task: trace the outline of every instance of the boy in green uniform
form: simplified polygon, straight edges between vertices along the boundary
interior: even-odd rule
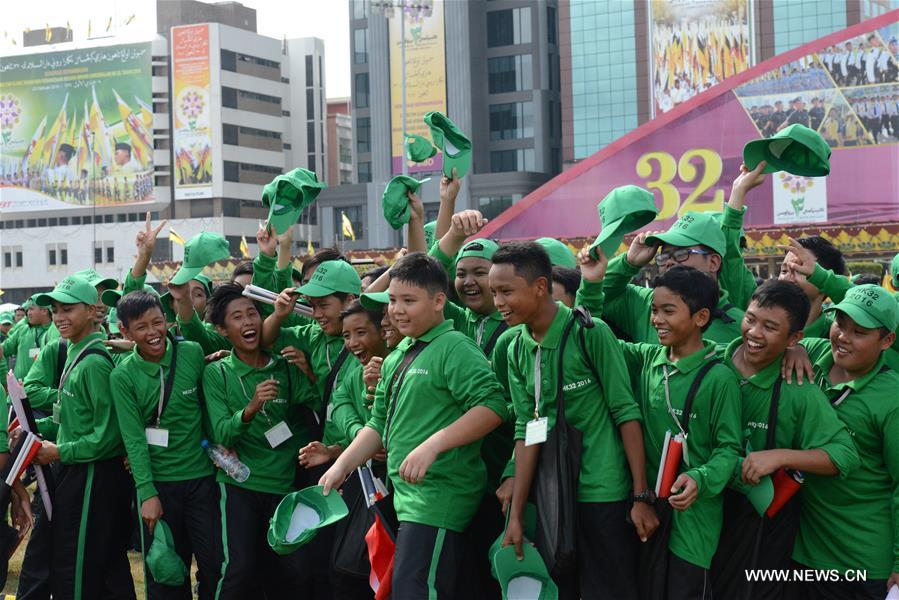
[[[772,518],[760,518],[747,496],[762,479],[777,474],[791,476],[795,473],[847,477],[859,464],[858,453],[848,432],[819,389],[782,381],[781,364],[785,350],[802,339],[802,326],[806,321],[810,303],[803,289],[791,282],[770,280],[755,290],[742,322],[743,337],[722,348],[725,363],[740,380],[742,401],[742,423],[747,433],[747,457],[736,460],[732,488],[725,491],[723,528],[711,571],[714,597],[729,598],[777,599],[782,597],[786,583],[778,581],[748,582],[744,572],[753,569],[789,569],[794,540],[799,526],[799,494],[795,495]]]
[[[216,599],[244,599],[262,592],[270,597],[281,598],[293,594],[305,575],[307,567],[305,548],[285,556],[276,555],[265,542],[268,523],[282,497],[292,491],[297,451],[311,439],[313,430],[310,397],[289,364],[280,357],[266,353],[261,346],[262,319],[254,303],[242,295],[242,287],[231,282],[217,286],[210,301],[210,319],[221,335],[226,336],[233,346],[232,355],[206,366],[203,377],[203,391],[211,427],[211,440],[233,450],[250,470],[249,478],[239,483],[220,470],[216,475],[221,495],[221,516],[224,563],[216,595]]]
[[[117,314],[124,335],[135,343],[135,349],[112,371],[111,386],[116,404],[116,413],[136,486],[142,520],[146,524],[144,550],[149,549],[157,520],[164,519],[171,531],[176,552],[187,566],[195,555],[198,566],[199,598],[207,600],[213,599],[221,567],[221,541],[219,536],[218,494],[213,475],[213,467],[201,447],[204,431],[200,397],[200,388],[205,360],[199,344],[186,341],[178,342],[168,333],[162,307],[157,296],[137,290],[124,296],[117,305]],[[189,578],[179,587],[158,584],[147,570],[149,599],[186,598],[192,595]]]
[[[50,543],[49,582],[53,598],[135,598],[127,555],[130,530],[131,481],[123,463],[124,452],[108,381],[114,364],[102,344],[103,337],[96,329],[97,289],[89,281],[78,276],[68,276],[51,293],[38,295],[36,302],[42,306],[52,306],[53,318],[60,335],[69,342],[69,350],[53,409],[53,416],[37,421],[41,435],[56,442],[44,441],[35,459],[38,464],[60,463],[52,499],[53,508],[52,521],[43,510],[36,526],[35,537]],[[52,542],[36,532],[47,527],[52,533]]]
[[[885,289],[869,284],[852,288],[840,303],[824,310],[835,313],[829,340],[808,340],[804,342],[812,361],[816,384],[823,390],[840,419],[847,427],[857,447],[862,466],[843,479],[808,475],[802,489],[802,515],[792,558],[803,568],[838,571],[840,578],[849,570],[866,570],[867,581],[848,580],[797,583],[800,597],[811,599],[880,599],[890,587],[899,583],[899,394],[899,374],[885,366],[884,353],[894,341],[899,320],[899,308],[894,297]]]
[[[14,375],[21,381],[27,374],[43,347],[58,338],[58,334],[51,321],[50,309],[32,303],[27,312],[27,326],[21,326],[14,329],[7,339],[0,343],[0,357],[9,359],[15,357]]]
[[[603,318],[626,335],[634,342],[656,344],[661,340],[650,323],[653,290],[631,284],[631,279],[653,259],[657,264],[660,274],[677,265],[695,268],[717,281],[725,249],[725,239],[716,220],[706,213],[689,212],[680,217],[667,232],[657,234],[640,233],[632,242],[626,255],[620,255],[609,262],[602,288],[605,295]],[[730,302],[727,291],[722,287],[716,304],[711,312],[710,321],[704,335],[709,340],[720,343],[727,343],[739,336],[742,311]],[[591,293],[593,285],[582,279],[582,289],[579,293],[579,304],[586,304],[580,300],[581,293]]]
[[[326,491],[340,487],[353,469],[383,448],[387,451],[389,476],[394,488],[394,504],[400,524],[395,553],[392,589],[394,598],[454,597],[465,530],[480,503],[486,473],[479,451],[480,440],[508,417],[502,391],[483,354],[469,338],[457,331],[442,316],[446,299],[446,273],[438,263],[420,252],[402,257],[392,268],[389,289],[391,321],[406,338],[384,361],[381,380],[377,387],[371,419],[320,481]]]
[[[637,533],[644,540],[651,535],[657,523],[646,478],[640,411],[631,393],[624,362],[613,334],[601,320],[579,323],[574,312],[552,298],[552,265],[546,252],[537,242],[508,244],[495,252],[489,278],[494,303],[509,325],[523,325],[509,348],[509,383],[516,417],[515,481],[509,520],[503,543],[516,545],[516,553],[521,557],[524,506],[530,497],[533,478],[541,476],[537,464],[539,451],[556,423],[558,404],[564,397],[566,422],[584,434],[577,493],[577,557],[580,597],[636,598]],[[633,528],[622,516],[629,515]],[[542,431],[533,433],[533,423]],[[548,507],[537,505],[538,513]],[[566,582],[557,580],[562,590]]]

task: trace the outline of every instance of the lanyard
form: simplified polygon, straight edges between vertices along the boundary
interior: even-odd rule
[[[252,397],[248,395],[241,377],[237,376],[238,383],[239,383],[243,394],[248,404],[252,399]],[[260,413],[264,416],[269,425],[272,425],[271,419],[270,419],[265,410],[265,404],[260,408]],[[271,365],[271,359],[266,367],[267,366]]]
[[[158,428],[160,424],[163,407],[165,391],[165,379],[163,375],[163,369],[160,365],[159,374],[160,390],[159,395],[157,415],[155,426]]]
[[[535,384],[534,393],[535,401],[534,418],[539,419],[539,404],[542,390],[541,387],[541,348],[538,344],[536,351],[534,367],[534,378]]]
[[[94,339],[83,348],[82,349],[63,371],[61,376],[57,394],[57,401],[60,401],[61,392],[64,387],[65,383],[73,368],[79,361],[82,356],[86,351],[99,343],[100,339]]]
[[[664,386],[667,409],[670,415],[675,422],[680,432],[686,440],[688,434],[684,430],[680,421],[675,413],[670,399],[669,378],[670,374],[676,374],[677,370],[675,367],[673,372],[669,374],[668,367],[667,365],[663,365]],[[686,416],[689,420],[689,415]]]
[[[478,329],[476,335],[476,343],[479,348],[481,348],[481,344],[487,321],[489,317],[485,316],[479,320]]]
[[[48,329],[44,329],[44,330],[35,333],[35,345],[38,349],[42,347],[42,341],[45,336]]]

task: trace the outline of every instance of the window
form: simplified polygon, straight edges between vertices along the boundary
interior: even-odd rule
[[[489,12],[487,16],[487,27],[488,47],[496,47],[519,44],[531,43],[531,15],[529,7],[511,9]]]
[[[488,59],[488,93],[502,93],[533,89],[533,77],[532,58],[530,54],[507,56]]]
[[[367,64],[367,29],[354,29],[354,64]]]
[[[94,251],[94,264],[99,264],[103,262],[103,250],[102,245],[98,246],[95,246]]]
[[[478,200],[478,209],[486,219],[494,219],[501,213],[512,206],[516,198],[511,195],[502,196],[480,197]]]
[[[314,104],[314,90],[311,88],[307,88],[306,93],[306,116],[307,120],[313,120],[314,118],[315,107]]]
[[[246,54],[236,53],[236,61],[254,64],[270,68],[280,69],[280,62],[270,60]]]
[[[231,161],[224,161],[224,180],[231,182],[239,182],[239,172],[238,163]]]
[[[353,19],[363,19],[367,18],[367,8],[366,4],[364,0],[354,0],[353,5]]]
[[[547,6],[547,39],[550,44],[557,44],[556,29],[557,25],[556,20],[556,8],[551,6]]]
[[[314,77],[313,66],[314,64],[313,59],[313,55],[307,54],[305,57],[305,84],[307,88],[313,86]]]
[[[23,268],[23,251],[21,246],[5,246],[3,249],[3,264],[4,268]]]
[[[527,149],[503,150],[490,152],[491,172],[532,171],[535,169],[535,152],[532,147]]]
[[[311,121],[307,121],[307,151],[313,151],[315,147],[315,124]]]
[[[334,233],[336,238],[340,240],[349,240],[349,236],[344,236],[342,225],[342,213],[346,215],[351,224],[356,241],[364,238],[363,217],[365,206],[351,206],[349,207],[336,207],[333,209],[334,213]]]
[[[49,267],[58,266],[64,266],[68,264],[67,249],[66,244],[47,244],[47,263]]]
[[[228,50],[222,49],[221,52],[221,69],[233,72],[237,71],[236,70],[236,53]]]
[[[357,165],[358,183],[368,183],[372,181],[371,166],[371,162],[359,162]]]
[[[355,75],[355,108],[369,108],[369,77],[368,73],[359,73]]]
[[[528,138],[532,138],[534,133],[533,106],[532,102],[519,102],[513,103],[489,105],[490,140],[502,140]]]
[[[238,127],[234,125],[227,124],[223,124],[223,143],[231,145],[239,145],[238,136]]]
[[[233,88],[222,86],[222,106],[229,108],[237,108],[237,90]]]
[[[238,97],[281,105],[281,98],[269,95],[252,92],[244,90],[237,90]]]
[[[315,172],[316,170],[316,155],[314,154],[310,154],[307,156],[307,160],[308,166],[307,165],[308,170]]]
[[[370,133],[370,117],[356,118],[357,127],[356,128],[356,149],[357,155],[371,152]]]

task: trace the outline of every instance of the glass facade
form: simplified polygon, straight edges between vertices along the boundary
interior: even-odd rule
[[[615,0],[572,0],[570,6],[571,48],[572,52],[571,67],[574,149],[574,158],[578,160],[589,156],[638,126],[638,117],[634,3]]]
[[[773,13],[775,48],[776,55],[846,27],[846,0],[773,0]]]

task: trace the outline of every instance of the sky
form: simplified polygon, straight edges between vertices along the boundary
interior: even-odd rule
[[[5,2],[0,34],[0,55],[19,54],[24,52],[21,46],[22,32],[25,28],[36,29],[47,26],[72,27],[75,45],[85,45],[89,26],[93,36],[109,27],[109,33],[122,43],[148,40],[156,33],[155,0],[84,0],[76,2],[69,0],[35,0],[27,2],[14,1]],[[317,37],[325,41],[326,94],[328,98],[348,97],[350,93],[350,53],[348,12],[350,3],[346,0],[245,0],[240,3],[257,10],[257,32],[280,40],[284,38]],[[50,45],[41,47],[43,51],[54,50]],[[59,50],[71,45],[61,43]]]

